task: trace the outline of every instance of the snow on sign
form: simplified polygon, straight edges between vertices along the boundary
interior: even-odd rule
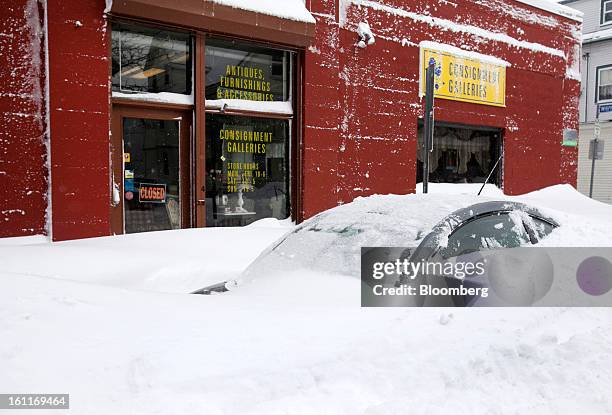
[[[430,63],[435,63],[435,97],[445,99],[495,106],[505,107],[506,73],[507,63],[503,60],[469,51],[465,51],[455,47],[431,42],[421,42],[420,47],[421,57],[421,80],[425,79],[425,71]],[[421,81],[421,95],[425,94],[425,84]]]

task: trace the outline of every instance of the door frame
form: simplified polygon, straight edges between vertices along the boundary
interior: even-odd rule
[[[192,109],[174,108],[163,108],[147,106],[138,106],[130,104],[112,104],[111,125],[110,156],[111,168],[110,185],[112,190],[117,188],[119,193],[118,203],[112,200],[111,207],[111,233],[116,234],[125,234],[124,209],[124,203],[123,118],[136,118],[166,120],[176,120],[180,121],[179,152],[179,176],[181,215],[181,228],[189,228],[194,226],[195,214],[192,186],[193,171],[192,166],[193,143],[192,132]]]

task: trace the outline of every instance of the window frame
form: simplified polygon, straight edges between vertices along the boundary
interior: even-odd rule
[[[195,32],[183,29],[161,25],[157,25],[150,22],[144,22],[121,19],[113,19],[110,23],[110,40],[109,44],[110,52],[110,64],[112,69],[113,52],[112,54],[113,34],[116,26],[129,29],[130,27],[164,31],[187,36],[189,40],[188,44],[190,65],[185,65],[187,73],[186,76],[186,81],[189,87],[189,93],[171,92],[162,91],[158,92],[141,91],[129,89],[124,89],[121,84],[121,74],[119,77],[120,81],[117,90],[112,81],[113,76],[112,71],[110,75],[111,87],[111,94],[120,95],[132,95],[134,99],[140,99],[144,101],[157,102],[147,97],[147,95],[159,94],[163,93],[176,96],[193,97],[195,89],[196,78],[195,75],[195,61],[197,52],[195,42]],[[119,69],[121,72],[121,47],[122,37],[120,34],[119,41],[119,59]],[[122,29],[119,33],[123,33]]]
[[[606,99],[600,99],[600,92],[599,90],[601,85],[600,84],[600,80],[601,78],[600,73],[605,70],[612,70],[612,64],[608,64],[610,65],[597,66],[596,68],[595,97],[595,103],[597,104],[604,103],[608,103],[612,102],[612,98]],[[606,85],[612,85],[612,83]],[[612,0],[610,1],[612,4]]]
[[[206,60],[206,47],[209,39],[215,39],[241,42],[266,49],[288,52],[288,62],[289,66],[287,76],[288,88],[287,101],[274,101],[275,102],[291,102],[292,114],[279,112],[235,109],[221,109],[207,106],[205,94],[206,76],[203,72],[199,75],[203,78],[200,83],[203,90],[201,94],[203,101],[202,115],[205,119],[207,115],[212,114],[286,120],[288,124],[288,151],[287,155],[288,181],[288,217],[298,223],[302,221],[301,208],[297,205],[301,202],[297,196],[300,188],[298,181],[301,175],[300,170],[300,164],[301,156],[298,149],[301,138],[302,126],[297,125],[302,121],[301,113],[302,109],[301,102],[299,75],[303,69],[299,49],[266,43],[250,39],[246,39],[212,33],[203,33],[202,50],[195,52],[202,56],[204,67]],[[206,135],[206,126],[202,134]]]
[[[600,24],[601,26],[608,25],[612,24],[612,18],[608,20],[607,21],[605,15],[608,13],[612,13],[612,7],[610,11],[606,11],[606,7],[608,4],[612,5],[612,0],[602,0],[601,2],[600,15]]]
[[[191,137],[190,182],[191,191],[190,210],[190,223],[188,227],[206,227],[205,190],[205,168],[200,168],[206,157],[205,150],[206,130],[205,119],[208,112],[221,112],[225,114],[267,118],[289,119],[289,152],[287,156],[289,173],[289,218],[298,224],[304,220],[302,195],[303,171],[302,163],[303,157],[302,143],[304,131],[304,110],[302,86],[304,82],[304,48],[285,44],[270,42],[260,39],[245,38],[206,30],[202,30],[139,19],[117,16],[113,16],[109,24],[141,26],[189,34],[191,41],[191,95],[167,93],[174,96],[187,97],[188,99],[176,99],[158,100],[151,98],[157,93],[122,93],[109,87],[111,108],[125,107],[156,110],[179,111],[191,111]],[[266,48],[290,52],[290,68],[288,78],[292,114],[286,114],[267,112],[230,110],[222,111],[206,109],[205,88],[205,66],[206,40],[211,37],[239,41]],[[108,44],[109,68],[109,82],[112,77],[112,37]],[[116,148],[112,153],[118,153]]]
[[[288,84],[289,82],[288,99],[285,101],[271,101],[274,102],[290,102],[292,107],[292,113],[288,114],[280,112],[266,111],[230,109],[220,109],[206,106],[206,101],[205,96],[205,113],[219,113],[229,115],[239,115],[268,118],[294,119],[296,115],[296,82],[294,81],[298,64],[297,54],[297,50],[287,47],[283,47],[260,42],[248,39],[237,38],[210,33],[206,33],[204,41],[204,50],[196,53],[202,53],[205,64],[206,48],[209,38],[222,40],[243,42],[254,46],[272,50],[287,52],[289,53]],[[203,84],[205,88],[205,73],[204,76]]]

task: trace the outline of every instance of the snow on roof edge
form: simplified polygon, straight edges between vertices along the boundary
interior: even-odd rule
[[[221,5],[277,17],[300,22],[316,24],[316,21],[302,0],[283,0],[281,3],[276,0],[212,0],[212,2]]]
[[[371,0],[339,0],[342,2],[347,2],[362,7],[366,7],[385,12],[391,15],[399,16],[433,25],[454,32],[468,33],[482,38],[505,43],[516,48],[523,48],[531,50],[535,52],[542,52],[565,59],[565,52],[561,50],[553,48],[537,43],[517,39],[505,33],[494,32],[478,27],[470,25],[457,23],[449,20],[428,15],[424,15],[402,9],[389,6],[383,4],[379,1]],[[345,17],[341,16],[340,21],[345,21]]]
[[[262,14],[300,22],[316,24],[315,19],[305,5],[302,0],[283,0],[283,5],[273,4],[274,0],[209,0],[216,4]],[[105,0],[105,6],[104,13],[110,13],[113,5],[113,0]]]
[[[461,56],[467,58],[472,58],[481,61],[503,66],[510,67],[511,65],[510,63],[502,59],[489,55],[485,55],[478,52],[464,50],[454,46],[431,41],[422,41],[419,43],[419,47],[424,47],[446,52]]]
[[[580,22],[584,21],[583,20],[583,12],[577,10],[567,6],[548,0],[513,0],[521,3],[555,14]]]
[[[585,43],[589,43],[599,41],[607,40],[611,38],[612,38],[612,28],[607,28],[609,29],[600,30],[584,34],[583,34],[582,38],[582,42]]]

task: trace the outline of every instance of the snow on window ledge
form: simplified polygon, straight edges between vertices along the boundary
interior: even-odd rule
[[[278,101],[270,102],[254,101],[234,99],[221,99],[219,100],[206,100],[205,104],[206,110],[230,111],[251,112],[288,115],[293,115],[292,103],[288,101]]]
[[[194,100],[193,95],[189,95],[165,92],[155,93],[148,93],[140,92],[128,93],[116,91],[112,91],[112,98],[130,99],[128,100],[145,101],[159,103],[177,104],[184,105],[194,105]]]

